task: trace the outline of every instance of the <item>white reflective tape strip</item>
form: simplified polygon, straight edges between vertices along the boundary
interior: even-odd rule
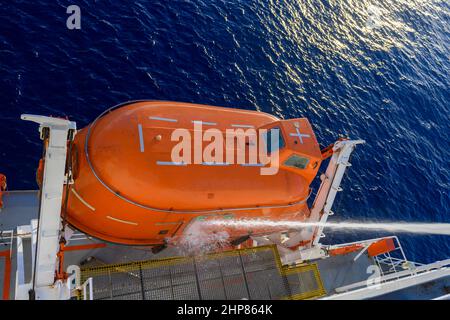
[[[205,122],[198,120],[192,120],[192,123],[197,124],[207,125],[211,125],[213,126],[218,124],[214,122]]]
[[[140,145],[140,152],[144,152],[144,142],[142,126],[141,124],[138,124],[139,139]]]
[[[109,216],[105,216],[109,219],[119,222],[132,225],[137,225],[139,224],[134,222],[123,220]]]
[[[185,166],[186,164],[187,163],[181,162],[177,162],[161,161],[156,161],[157,165],[179,166]]]
[[[70,189],[73,193],[78,199],[81,202],[87,207],[93,211],[95,211],[95,208],[85,201],[76,191],[73,187]]]
[[[253,125],[249,125],[235,124],[230,125],[233,127],[242,128],[254,128],[254,127]]]
[[[303,137],[307,138],[311,138],[312,137],[308,134],[302,134],[299,130],[299,129],[298,125],[295,126],[296,132],[297,133],[290,133],[290,136],[294,137],[298,137],[300,141],[301,144],[303,144],[303,139],[302,139]]]
[[[203,162],[202,165],[211,166],[227,166],[231,164],[224,162],[226,163],[222,162]]]
[[[300,135],[298,134],[290,133],[290,136],[297,137],[301,137],[299,136],[304,137],[312,137],[308,134],[300,134]]]
[[[168,118],[158,117],[149,117],[149,119],[154,120],[164,121],[169,122],[176,122],[179,120],[175,119]]]

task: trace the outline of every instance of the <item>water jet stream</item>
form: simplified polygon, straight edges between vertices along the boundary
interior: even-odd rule
[[[358,230],[364,230],[385,231],[420,234],[450,235],[450,223],[406,223],[384,222],[325,222],[327,223],[315,222],[289,221],[285,220],[277,221],[263,220],[246,219],[242,220],[215,220],[205,221],[204,223],[208,225],[215,226],[242,228],[264,228],[275,227],[284,228],[292,230],[296,230],[311,227],[320,227],[322,226],[328,229],[339,230],[345,230],[349,229]]]

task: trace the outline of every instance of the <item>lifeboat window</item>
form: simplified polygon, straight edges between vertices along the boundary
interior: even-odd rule
[[[284,165],[287,166],[296,168],[301,169],[305,169],[309,162],[309,159],[298,155],[291,155],[284,163]]]
[[[285,142],[280,128],[279,127],[275,127],[273,128],[268,130],[267,133],[263,133],[263,137],[266,143],[267,149],[267,154],[269,154],[273,152],[274,151],[281,149],[285,146]],[[278,134],[278,145],[272,145],[272,135],[275,135]]]

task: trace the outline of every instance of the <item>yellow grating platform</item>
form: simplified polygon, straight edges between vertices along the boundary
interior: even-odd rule
[[[216,253],[198,257],[178,257],[121,264],[116,264],[90,268],[83,268],[81,272],[82,282],[93,277],[93,299],[150,300],[196,300],[237,299],[309,299],[316,298],[325,294],[319,272],[316,264],[311,264],[288,268],[282,266],[276,246],[260,246],[262,247],[249,248]]]

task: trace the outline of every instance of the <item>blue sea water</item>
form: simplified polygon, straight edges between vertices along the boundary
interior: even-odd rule
[[[173,100],[265,111],[283,118],[308,117],[321,144],[325,146],[335,141],[339,133],[368,141],[356,150],[341,193],[336,202],[334,220],[406,221],[417,222],[450,222],[450,129],[450,5],[448,1],[392,0],[149,0],[132,1],[82,0],[74,1],[50,0],[24,1],[0,1],[0,172],[7,174],[10,189],[36,189],[34,176],[41,149],[35,125],[19,120],[21,112],[70,117],[82,128],[104,110],[120,102],[135,99]],[[450,237],[399,234],[409,259],[426,262],[450,257]],[[67,8],[72,3],[81,8],[81,30],[66,29]],[[385,233],[328,234],[324,242],[348,241],[378,236]]]

